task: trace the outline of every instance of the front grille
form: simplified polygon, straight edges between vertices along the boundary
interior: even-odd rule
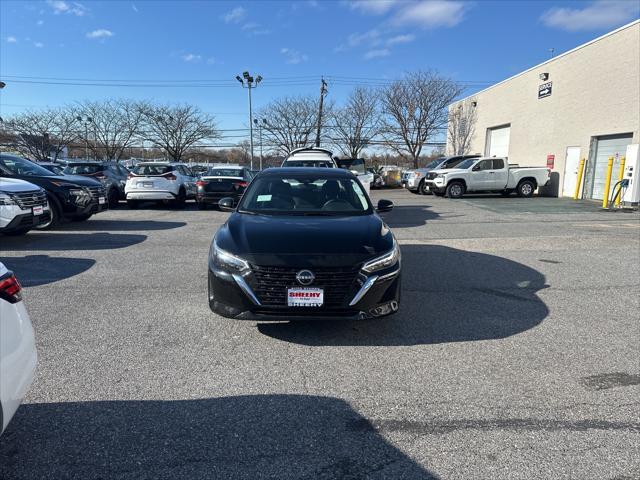
[[[29,209],[36,206],[43,206],[47,204],[47,200],[46,193],[42,190],[33,190],[35,191],[23,192],[19,193],[11,194],[11,196],[21,209]]]
[[[261,266],[252,265],[253,272],[249,283],[251,287],[263,306],[287,307],[287,288],[302,287],[296,280],[296,275],[300,268]],[[315,279],[309,288],[322,288],[324,292],[324,308],[334,308],[343,306],[347,298],[353,295],[353,286],[358,275],[358,268],[309,268],[315,274]]]
[[[91,196],[94,201],[98,201],[99,196],[100,197],[106,197],[106,191],[104,187],[102,186],[94,186],[90,187],[86,187],[89,192],[90,192]]]

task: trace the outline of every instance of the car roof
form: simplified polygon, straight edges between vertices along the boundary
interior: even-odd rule
[[[259,176],[277,176],[282,177],[290,175],[291,176],[302,176],[309,175],[318,176],[318,175],[335,178],[355,178],[355,176],[349,171],[345,169],[335,168],[300,167],[271,167],[259,173]]]

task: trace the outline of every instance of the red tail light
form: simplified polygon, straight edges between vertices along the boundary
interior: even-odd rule
[[[234,186],[237,188],[245,187],[245,189],[248,185],[249,184],[245,181],[240,181],[242,182],[238,182],[234,183]]]
[[[22,295],[21,293],[22,289],[21,285],[15,276],[12,272],[7,272],[4,276],[0,278],[0,298],[1,298],[13,304],[18,302],[22,300]]]
[[[172,181],[177,179],[177,177],[172,173],[167,173],[163,175],[167,180],[172,180]]]
[[[207,185],[207,182],[202,180],[198,180],[197,182],[196,180],[196,186],[199,187],[203,187]]]

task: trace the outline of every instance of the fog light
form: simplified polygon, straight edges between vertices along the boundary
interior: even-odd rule
[[[393,301],[388,303],[382,304],[371,310],[368,312],[373,316],[380,316],[387,315],[398,310],[398,303],[395,301]]]

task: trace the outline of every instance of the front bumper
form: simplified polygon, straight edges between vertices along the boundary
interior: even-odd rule
[[[152,201],[167,200],[172,200],[176,199],[176,195],[173,192],[161,190],[157,190],[149,191],[151,190],[143,191],[134,190],[126,192],[126,199],[129,200]]]
[[[5,232],[7,233],[25,228],[34,228],[42,224],[49,222],[50,218],[50,211],[47,207],[41,215],[34,215],[30,212],[19,214],[14,217],[7,223],[4,221],[7,219],[2,218],[0,225],[0,232]]]
[[[446,189],[446,186],[443,179],[436,179],[434,180],[425,180],[425,183],[429,190],[433,192],[439,193],[443,193]]]
[[[346,295],[341,305],[328,307],[289,307],[284,303],[280,305],[262,305],[245,278],[220,270],[214,270],[210,265],[208,274],[209,306],[213,312],[225,317],[242,320],[265,321],[326,320],[330,319],[353,320],[386,316],[395,313],[399,309],[401,276],[400,267],[393,271],[377,276],[365,290],[362,285],[357,285],[352,292]],[[297,287],[293,283],[290,287]]]

